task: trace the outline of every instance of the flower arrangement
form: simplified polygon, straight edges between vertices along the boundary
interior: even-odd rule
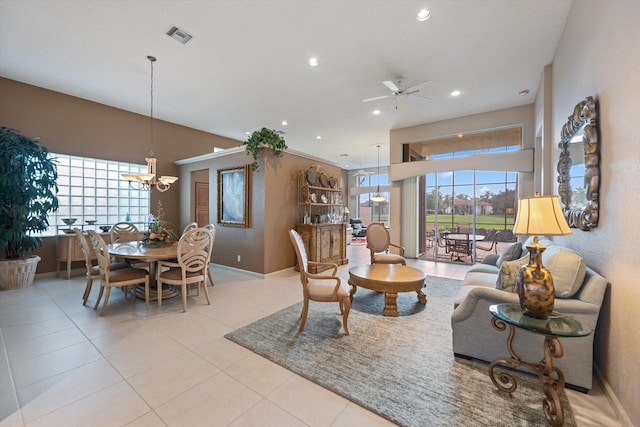
[[[164,220],[164,211],[161,202],[159,201],[156,215],[151,215],[147,230],[141,240],[144,245],[149,246],[160,246],[169,244],[178,239],[174,230],[174,226],[170,223]]]

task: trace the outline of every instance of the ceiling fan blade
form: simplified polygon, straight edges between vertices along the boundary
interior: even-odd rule
[[[410,92],[417,91],[423,88],[432,84],[434,82],[430,81],[424,81],[426,82],[419,83],[411,86],[406,89],[406,92]]]
[[[408,93],[408,97],[418,102],[425,104],[429,103],[431,100],[431,99],[420,96],[413,93],[409,94]]]
[[[389,88],[392,92],[399,92],[400,90],[396,84],[392,81],[383,81],[383,84]]]
[[[390,96],[391,95],[383,95],[385,96],[380,96],[371,98],[363,99],[362,103],[363,102],[369,102],[377,100],[386,98]]]

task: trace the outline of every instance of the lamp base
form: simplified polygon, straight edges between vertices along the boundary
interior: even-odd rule
[[[541,254],[546,248],[537,244],[536,238],[533,245],[527,246],[530,254],[529,264],[522,266],[519,272],[517,282],[517,291],[519,296],[520,304],[524,314],[534,318],[545,319],[549,317],[554,307],[554,289],[553,280],[550,272],[542,265]]]

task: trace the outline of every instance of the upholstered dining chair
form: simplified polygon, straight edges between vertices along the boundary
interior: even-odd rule
[[[367,247],[370,251],[371,264],[399,264],[406,265],[406,261],[404,257],[404,247],[390,242],[390,235],[383,223],[372,223],[367,226],[366,237]],[[398,249],[401,254],[393,254],[389,253],[390,247],[394,247]]]
[[[129,267],[116,270],[111,270],[111,259],[107,249],[106,244],[101,236],[93,230],[89,230],[88,233],[90,237],[98,263],[100,274],[101,287],[94,309],[98,308],[104,289],[106,288],[105,298],[101,312],[101,316],[105,314],[107,305],[112,287],[123,287],[126,294],[126,286],[134,286],[140,284],[144,284],[145,290],[145,302],[148,306],[149,300],[149,274],[147,270]]]
[[[83,305],[85,305],[92,289],[93,280],[99,280],[101,276],[100,273],[99,265],[93,265],[93,254],[89,245],[89,244],[80,229],[74,227],[74,231],[79,242],[84,259],[86,268],[86,276],[87,280],[85,290],[83,296]],[[117,270],[130,267],[128,263],[124,262],[111,262],[111,270]]]
[[[187,292],[189,284],[198,283],[198,293],[201,283],[202,285],[207,302],[210,306],[210,301],[206,284],[207,273],[212,249],[212,240],[211,233],[205,228],[196,228],[182,235],[178,243],[177,254],[177,263],[169,261],[158,261],[158,277],[157,281],[158,297],[158,305],[161,306],[162,302],[162,294],[161,289],[163,284],[176,285],[181,286],[182,302],[182,311],[186,313]],[[163,267],[168,269],[163,271]]]
[[[308,261],[307,255],[303,240],[297,232],[293,229],[289,231],[290,237],[296,253],[298,265],[300,272],[300,278],[303,289],[303,309],[301,316],[299,331],[301,333],[304,329],[306,322],[309,306],[309,301],[324,302],[339,302],[340,313],[343,315],[343,324],[345,335],[349,335],[348,324],[348,318],[350,310],[350,287],[345,283],[336,275],[338,267],[336,263],[328,263]],[[309,265],[331,267],[330,274],[314,274],[309,272]]]

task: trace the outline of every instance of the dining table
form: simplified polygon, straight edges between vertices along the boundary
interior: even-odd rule
[[[462,233],[450,233],[445,235],[446,243],[446,252],[453,252],[457,253],[457,257],[455,261],[463,262],[459,254],[471,255],[473,241],[483,241],[486,237],[483,235],[472,234]]]
[[[121,258],[145,262],[148,264],[149,274],[149,300],[157,300],[157,261],[176,259],[178,246],[176,241],[170,244],[157,246],[149,246],[140,241],[132,241],[130,242],[124,242],[108,244],[107,249],[110,255]],[[164,285],[162,289],[162,299],[176,297],[178,293],[173,286],[168,285]],[[136,296],[143,299],[145,294],[144,287],[141,285],[136,288]]]

